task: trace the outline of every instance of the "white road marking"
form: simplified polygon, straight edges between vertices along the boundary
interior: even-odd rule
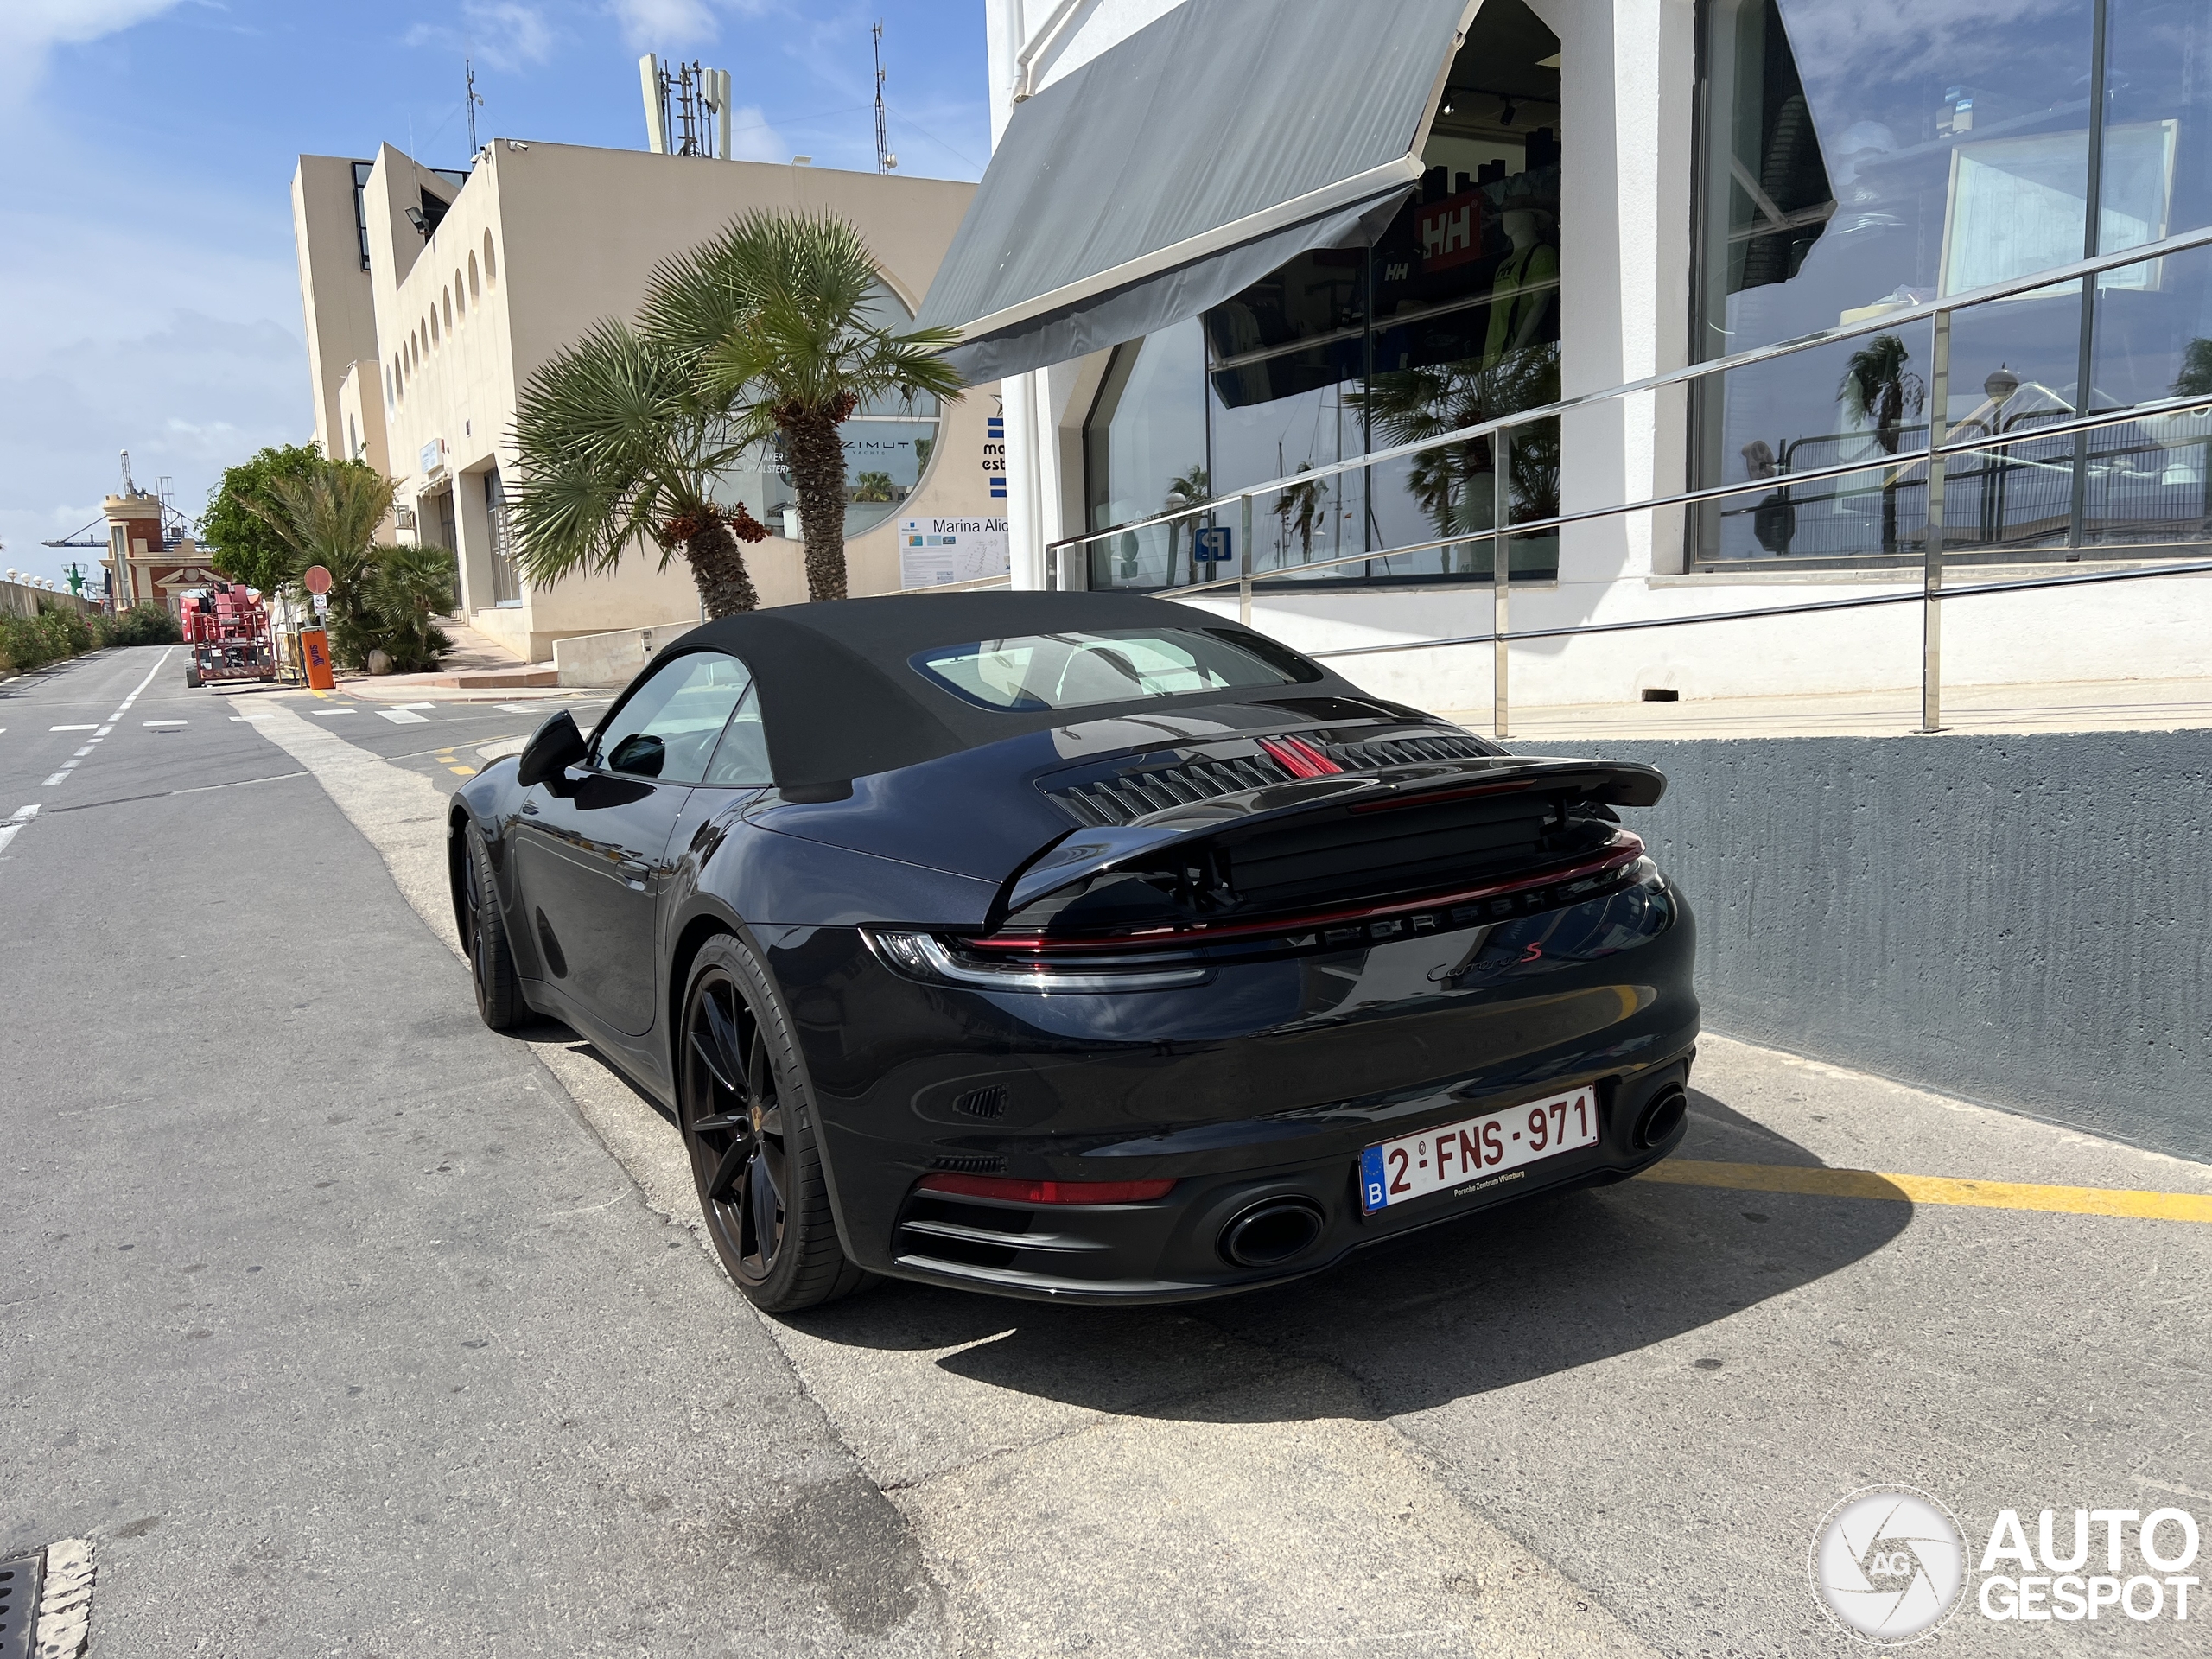
[[[404,708],[375,710],[382,717],[393,723],[430,723],[426,716]],[[428,708],[435,705],[421,705]]]
[[[94,743],[89,743],[74,752],[74,758],[80,759],[93,752]]]
[[[48,788],[55,787],[66,781],[67,772],[66,769],[52,775],[46,779],[40,786]]]
[[[110,716],[111,721],[119,721],[135,702],[137,696],[150,684],[164,665],[168,657],[176,647],[167,647],[147,675],[124,701],[113,715]]]
[[[86,723],[82,724],[67,724],[53,726],[48,729],[53,733],[92,731],[95,729],[95,723]]]
[[[39,807],[35,803],[19,809],[9,820],[0,825],[0,851],[3,851],[21,829],[38,814]]]
[[[112,724],[106,724],[98,728],[95,734],[96,737],[104,737],[111,733],[113,729]]]
[[[148,728],[180,728],[184,726],[188,722],[182,719],[150,720],[142,723]]]
[[[340,708],[315,709],[309,712],[318,716],[327,716],[350,714],[356,711],[348,706]]]
[[[499,703],[493,706],[499,711],[518,715],[524,715],[540,712],[540,705],[509,703]]]

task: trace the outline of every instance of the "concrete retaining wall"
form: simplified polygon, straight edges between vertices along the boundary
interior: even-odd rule
[[[35,588],[29,584],[0,580],[0,613],[35,618],[42,608],[73,609],[84,615],[92,615],[102,608],[98,603],[69,594]]]
[[[625,685],[643,668],[653,653],[677,638],[700,625],[695,620],[655,627],[615,631],[558,639],[552,643],[552,658],[556,670],[558,684],[564,687],[617,687]]]
[[[1658,807],[1623,813],[1685,889],[1700,923],[1700,988],[1712,1028],[2185,1156],[2212,1160],[2212,730],[2166,733],[1546,743],[1542,749],[1645,761],[1667,772],[1671,787]]]

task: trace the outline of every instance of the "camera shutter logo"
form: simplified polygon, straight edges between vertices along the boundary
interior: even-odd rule
[[[1966,1574],[1966,1547],[1957,1522],[1940,1502],[1914,1489],[1890,1485],[1856,1492],[1832,1510],[1815,1535],[1809,1563],[1814,1592],[1823,1606],[1844,1627],[1878,1644],[1904,1644],[1929,1635],[1951,1613],[1961,1598]]]

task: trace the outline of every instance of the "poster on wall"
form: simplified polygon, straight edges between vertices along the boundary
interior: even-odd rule
[[[1002,518],[906,518],[899,523],[901,588],[910,589],[1006,576],[1011,572],[1008,521]]]

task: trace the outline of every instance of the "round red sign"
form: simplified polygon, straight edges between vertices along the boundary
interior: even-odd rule
[[[332,585],[333,578],[327,568],[319,564],[309,567],[303,574],[302,579],[302,585],[310,594],[316,595],[327,594]]]

